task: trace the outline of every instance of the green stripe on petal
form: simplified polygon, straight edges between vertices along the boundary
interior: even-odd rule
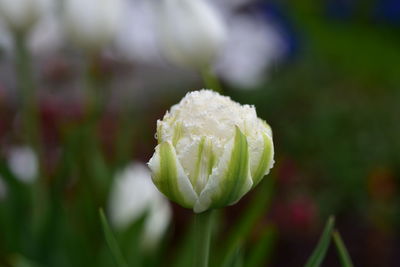
[[[246,193],[250,190],[253,183],[251,179],[249,163],[249,154],[246,136],[236,127],[236,133],[234,139],[226,145],[223,157],[221,158],[217,168],[214,169],[205,188],[201,194],[195,206],[194,211],[197,212],[201,212],[211,208],[223,207],[235,203]]]
[[[182,127],[182,123],[176,123],[175,128],[174,126],[173,141],[173,146],[176,146],[179,140],[181,139],[182,135],[183,128]]]
[[[157,128],[156,135],[157,143],[159,144],[163,142],[162,135],[162,123],[161,121],[157,121]]]
[[[260,159],[257,167],[254,173],[252,178],[253,182],[253,188],[258,184],[267,173],[272,166],[274,150],[273,149],[273,144],[271,139],[267,134],[263,133],[262,132],[264,143],[264,147],[263,152]]]
[[[171,200],[187,208],[193,208],[194,205],[197,199],[197,195],[193,189],[188,177],[185,173],[180,163],[177,159],[175,150],[170,142],[163,142],[156,147],[156,151],[155,153],[148,163],[149,167],[152,171],[152,178],[154,183],[159,190]]]
[[[198,150],[196,160],[195,170],[194,175],[192,179],[192,184],[196,187],[197,182],[200,175],[202,159],[202,156],[204,148],[205,141],[205,137],[202,137],[198,145]]]
[[[206,184],[214,166],[215,160],[215,156],[213,152],[213,144],[206,136],[202,137],[198,146],[198,150],[197,155],[194,176],[192,180],[192,185],[194,186],[196,193],[200,194]]]

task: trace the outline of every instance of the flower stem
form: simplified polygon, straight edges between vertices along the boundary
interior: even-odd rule
[[[31,200],[32,202],[32,219],[31,217],[32,234],[36,235],[44,221],[45,212],[48,207],[46,183],[46,179],[44,171],[44,146],[42,138],[42,131],[38,97],[35,84],[32,65],[32,60],[30,52],[27,46],[27,41],[28,33],[23,31],[15,31],[14,34],[15,60],[15,64],[21,109],[23,140],[27,144],[35,151],[38,159],[38,172],[32,190]]]
[[[210,89],[220,93],[222,93],[222,88],[217,76],[209,69],[211,68],[204,68],[201,73],[203,78],[203,79],[206,89]]]
[[[101,74],[98,69],[99,53],[95,51],[93,52],[88,52],[86,63],[85,76],[86,102],[86,117],[87,123],[91,124],[95,124],[100,117],[101,117],[101,113],[104,106],[105,82]]]
[[[195,215],[196,238],[196,242],[194,254],[195,258],[195,267],[208,267],[209,261],[209,253],[211,236],[212,224],[212,211],[207,211],[202,213]]]
[[[22,102],[22,114],[24,131],[26,135],[24,137],[26,142],[41,156],[40,137],[40,121],[39,114],[36,91],[35,91],[33,78],[30,54],[26,46],[26,32],[15,32],[14,36],[16,61],[16,70],[18,78],[18,84],[20,91],[20,95]]]

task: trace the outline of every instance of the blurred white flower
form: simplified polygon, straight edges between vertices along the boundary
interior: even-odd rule
[[[10,34],[8,28],[7,30],[7,25],[5,25],[3,21],[0,21],[0,49],[7,52],[10,51],[13,45],[13,41]]]
[[[38,22],[36,27],[32,32],[28,41],[28,46],[34,56],[42,55],[57,51],[63,45],[64,37],[63,29],[59,19],[57,18],[55,13],[49,12]]]
[[[166,57],[173,62],[185,67],[204,68],[211,65],[226,39],[226,28],[221,16],[216,11],[209,3],[203,0],[162,0],[160,4],[158,18],[158,23],[161,45]]]
[[[9,167],[12,172],[16,177],[18,179],[23,182],[28,183],[32,183],[38,175],[38,160],[36,155],[32,148],[25,146],[16,146],[18,147],[13,147],[8,151],[8,155],[7,159]]]
[[[163,59],[160,55],[158,42],[155,23],[156,17],[154,10],[153,2],[146,0],[132,0],[130,1],[125,1],[124,4],[123,13],[121,17],[121,24],[115,43],[116,51],[125,59],[148,63],[156,63]]]
[[[208,1],[216,6],[222,13],[232,15],[232,13],[236,10],[253,2],[259,1],[257,0],[208,0]]]
[[[172,211],[169,203],[156,188],[152,182],[150,172],[147,167],[142,163],[135,162],[128,166],[116,176],[115,183],[111,191],[109,209],[112,223],[119,229],[126,229],[128,226],[147,212],[147,216],[144,228],[142,239],[144,248],[152,248],[158,244],[165,232],[170,222]]]
[[[89,49],[97,49],[107,44],[114,39],[119,27],[121,13],[122,13],[122,0],[64,0],[64,17],[67,31],[74,42],[83,47]]]
[[[27,45],[31,53],[35,56],[39,56],[53,52],[60,48],[63,44],[63,29],[55,11],[56,6],[54,0],[48,0],[46,7],[42,9],[41,15],[35,23],[35,27],[33,27],[27,36]],[[12,29],[9,28],[6,21],[0,21],[0,49],[7,53],[13,53],[14,45],[12,33]]]
[[[34,25],[37,20],[51,8],[52,0],[0,0],[0,13],[2,17],[13,30],[22,31],[28,29]]]
[[[267,79],[268,71],[278,59],[282,57],[285,51],[285,44],[278,31],[263,18],[252,15],[236,15],[231,19],[229,30],[229,38],[216,66],[216,72],[224,79],[231,84],[243,88],[251,88],[256,86],[262,81]]]

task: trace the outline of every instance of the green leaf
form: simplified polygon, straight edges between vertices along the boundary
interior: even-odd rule
[[[244,263],[242,246],[238,246],[238,248],[226,258],[224,263],[223,263],[222,267],[240,267],[244,266]]]
[[[332,231],[333,231],[334,223],[334,218],[332,215],[328,220],[319,241],[317,246],[305,265],[305,267],[316,267],[320,266],[325,256],[330,244]]]
[[[252,200],[247,207],[237,223],[233,227],[225,242],[226,246],[222,248],[220,255],[219,263],[227,261],[225,260],[233,254],[236,250],[242,244],[253,228],[255,224],[258,220],[263,214],[267,213],[271,198],[273,194],[274,182],[273,176],[267,179],[263,180],[261,185]]]
[[[133,266],[137,267],[139,266],[143,266],[144,257],[143,244],[143,235],[145,223],[148,215],[147,211],[141,216],[133,221],[129,226],[117,235],[118,240],[121,248],[121,252],[126,256],[125,258],[129,266]]]
[[[107,244],[114,259],[116,266],[121,267],[129,267],[124,259],[120,249],[114,236],[110,228],[106,218],[102,209],[100,209],[99,214],[100,212],[100,217],[105,237]]]
[[[35,263],[29,259],[28,259],[22,255],[18,254],[14,255],[13,255],[11,260],[12,264],[13,267],[40,267],[43,266],[36,263]]]
[[[276,233],[275,229],[271,226],[267,226],[265,230],[263,231],[261,236],[260,239],[250,251],[248,257],[247,257],[245,266],[250,267],[265,266],[265,265],[271,254],[273,249],[273,245],[276,238]]]
[[[345,245],[338,231],[336,230],[335,229],[332,236],[338,252],[342,266],[345,267],[353,267],[353,264],[350,257]]]

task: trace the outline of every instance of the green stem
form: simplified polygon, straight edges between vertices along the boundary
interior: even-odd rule
[[[100,198],[96,201],[103,202],[109,189],[109,187],[111,180],[108,176],[108,169],[105,162],[105,157],[102,149],[100,136],[98,130],[99,122],[101,121],[106,105],[106,96],[109,76],[102,72],[99,59],[100,59],[100,51],[87,51],[86,57],[85,74],[86,103],[85,110],[85,116],[84,121],[81,125],[81,136],[82,152],[84,156],[81,167],[82,175],[88,177],[85,182],[88,182],[88,188],[91,188],[97,192],[96,195]]]
[[[97,67],[98,69],[97,62],[99,55],[97,52],[89,52],[87,56],[85,73],[86,101],[87,99],[86,114],[86,118],[88,123],[92,124],[96,122],[99,118],[101,116],[101,112],[104,105],[105,81],[98,72]]]
[[[204,83],[207,88],[207,89],[211,89],[217,92],[222,93],[222,87],[219,81],[217,76],[209,69],[211,68],[204,68],[201,73],[203,78]]]
[[[24,132],[27,134],[24,137],[26,142],[38,153],[39,158],[41,158],[40,143],[40,123],[36,92],[35,91],[33,78],[31,64],[31,59],[30,54],[26,46],[26,34],[23,32],[16,32],[14,36],[16,63],[16,69],[18,81],[18,85],[20,90],[20,95],[22,102],[22,112]]]
[[[15,61],[18,87],[21,101],[21,112],[23,132],[22,138],[36,153],[38,160],[38,169],[37,178],[32,188],[31,194],[32,208],[31,228],[33,236],[40,235],[39,231],[42,224],[47,207],[46,182],[44,175],[44,157],[43,144],[41,138],[41,124],[37,94],[34,81],[31,56],[27,44],[27,32],[14,31]]]
[[[202,213],[195,215],[196,239],[195,252],[194,251],[195,261],[195,267],[208,267],[209,261],[209,255],[211,235],[212,225],[212,211],[207,211]]]

